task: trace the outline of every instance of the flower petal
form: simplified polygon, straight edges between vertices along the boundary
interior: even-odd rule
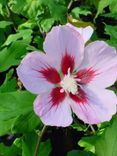
[[[84,28],[80,28],[76,27],[69,23],[66,25],[68,26],[76,31],[80,33],[83,38],[85,43],[89,40],[93,33],[93,28],[90,26],[88,26]]]
[[[49,92],[44,93],[37,97],[34,103],[34,110],[37,115],[41,118],[42,122],[46,125],[55,126],[59,126],[64,127],[69,126],[72,122],[72,114],[70,106],[68,102],[69,102],[66,96],[65,97],[65,93],[61,93],[60,90],[60,88],[55,88]]]
[[[82,120],[86,123],[93,124],[97,124],[105,121],[109,121],[112,117],[112,115],[116,113],[116,109],[117,99],[116,95],[111,91],[106,89],[101,89],[93,87],[94,88],[85,88],[87,87],[83,88],[84,91],[87,96],[87,100],[86,103],[80,103],[72,99],[71,106],[74,113]]]
[[[45,55],[44,53],[38,52],[33,52],[24,57],[24,58],[21,63],[17,69],[17,71],[19,78],[23,84],[25,88],[33,93],[39,94],[40,93],[45,92],[49,89],[53,87],[53,83],[59,83],[61,79],[60,78],[59,74],[56,69],[58,67],[54,67],[55,65],[50,58]]]
[[[67,55],[74,58],[75,66],[76,67],[80,64],[83,58],[84,46],[83,38],[82,37],[78,32],[71,30],[71,28],[65,25],[66,26],[57,26],[52,28],[51,32],[48,33],[45,39],[44,45],[44,49],[47,54],[48,55],[52,57],[55,56],[54,58],[59,65],[60,67],[61,65],[61,61],[62,59],[66,54],[67,51]]]
[[[90,84],[94,85],[99,86],[102,88],[104,88],[108,87],[114,83],[117,77],[117,57],[116,50],[112,47],[106,44],[105,42],[101,41],[96,41],[88,45],[85,49],[84,59],[83,59],[82,63],[79,68],[78,71],[86,69],[91,69],[95,71],[95,75],[91,81]]]

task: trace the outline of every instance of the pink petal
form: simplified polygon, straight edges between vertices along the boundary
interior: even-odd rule
[[[79,68],[78,71],[86,69],[90,69],[90,68],[95,71],[96,71],[95,74],[94,78],[91,80],[90,84],[94,85],[99,86],[102,88],[104,88],[108,87],[114,83],[117,77],[117,57],[116,50],[112,47],[106,44],[105,42],[101,41],[96,41],[90,44],[85,48],[85,53],[84,58],[82,62],[82,63]]]
[[[71,106],[73,111],[78,117],[78,118],[82,120],[86,123],[93,124],[97,124],[105,121],[109,121],[112,117],[112,115],[116,113],[116,109],[117,99],[116,95],[111,91],[106,89],[101,89],[93,87],[94,88],[85,88],[87,87],[83,88],[84,91],[87,96],[87,100],[86,103],[84,103],[78,102],[72,99]]]
[[[68,102],[69,102],[66,96],[65,97],[65,93],[60,93],[60,88],[55,88],[49,92],[44,93],[37,97],[34,103],[34,110],[37,115],[41,118],[42,122],[46,125],[55,126],[59,126],[64,127],[69,126],[72,122],[72,114],[70,106]]]
[[[59,66],[61,65],[61,60],[65,55],[67,51],[68,56],[69,56],[74,58],[75,66],[76,67],[80,64],[83,58],[84,46],[83,38],[82,37],[78,32],[74,31],[73,31],[67,26],[61,26],[61,25],[52,28],[51,32],[48,33],[45,39],[44,45],[44,49],[47,54],[55,59]]]
[[[17,71],[19,78],[23,84],[25,88],[33,93],[39,94],[43,92],[45,92],[49,89],[53,87],[53,83],[59,83],[61,79],[60,78],[59,74],[56,69],[58,67],[54,67],[55,65],[53,61],[43,53],[39,52],[33,52],[24,57],[24,58],[21,63],[17,69]]]
[[[69,23],[66,25],[68,26],[74,30],[80,33],[83,38],[85,43],[89,40],[93,33],[93,28],[90,26],[88,26],[84,28],[80,28],[76,27]]]

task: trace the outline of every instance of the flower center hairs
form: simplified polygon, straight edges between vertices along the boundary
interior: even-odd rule
[[[68,68],[68,71],[67,76],[66,74],[60,84],[62,88],[60,91],[62,94],[65,90],[66,93],[72,92],[71,93],[75,95],[76,94],[78,93],[78,85],[73,75],[70,74],[70,68]]]

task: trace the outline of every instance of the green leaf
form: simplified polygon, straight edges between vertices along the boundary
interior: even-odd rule
[[[27,50],[26,51],[27,45],[25,42],[21,41],[15,41],[17,42],[13,42],[10,47],[6,48],[4,48],[4,49],[0,51],[0,72],[2,72],[8,69],[10,69],[8,68],[14,65],[18,65],[20,63],[22,56],[26,54]]]
[[[96,154],[98,156],[117,156],[117,147],[116,149],[117,145],[117,115],[116,115],[113,120],[111,125],[105,129],[105,132],[101,135],[99,140],[97,142],[95,146]]]
[[[71,12],[72,16],[75,18],[80,18],[80,15],[85,15],[86,16],[90,14],[91,14],[91,10],[90,12],[86,7],[78,7],[74,8]]]
[[[103,12],[104,8],[107,8],[105,7],[109,6],[110,12],[113,13],[117,13],[117,8],[116,10],[117,6],[117,1],[115,0],[100,0],[98,4],[98,8],[95,19],[99,14],[101,14]]]
[[[7,27],[8,26],[12,24],[12,22],[8,21],[0,21],[0,28],[2,28],[2,29]]]
[[[74,151],[70,151],[67,155],[68,156],[96,156],[94,154],[90,152],[77,150],[72,150]]]
[[[39,117],[37,117],[33,111],[30,111],[30,112],[23,114],[22,114],[16,118],[13,125],[12,130],[13,133],[26,133],[34,130],[36,126],[40,124],[38,123],[42,124],[41,123],[39,119]]]
[[[32,36],[31,37],[32,31],[33,30],[27,29],[25,30],[21,30],[17,33],[15,34],[9,35],[7,39],[3,45],[3,46],[7,46],[13,42],[18,41],[16,40],[21,40],[22,39],[26,44],[27,42],[27,44],[31,42]]]
[[[6,92],[11,92],[16,90],[17,86],[16,78],[11,76],[13,76],[13,70],[10,70],[6,75],[6,77],[4,83],[3,83],[1,87],[0,85],[0,92],[3,92],[1,93]]]
[[[110,40],[107,41],[110,45],[115,47],[117,50],[117,26],[113,26],[107,25],[105,27],[106,34],[110,35]]]
[[[34,154],[37,142],[38,136],[36,133],[33,132],[31,133],[26,134],[23,138],[22,145],[22,156],[33,156]],[[39,151],[39,155],[37,156],[48,156],[51,150],[51,145],[49,140],[46,141],[41,143]]]
[[[35,116],[32,117],[31,112],[33,112],[33,102],[35,98],[35,95],[33,95],[30,93],[26,91],[15,91],[17,92],[4,93],[0,93],[0,99],[3,99],[1,100],[0,101],[0,135],[3,135],[7,133],[11,133],[11,130],[14,126],[14,129],[18,131],[18,128],[17,123],[21,124],[19,125],[26,124],[28,125],[27,120],[23,120],[23,121],[20,119],[24,119],[20,117],[23,115],[24,116],[28,115],[29,118],[28,112],[30,114],[30,118],[28,120],[32,125],[29,126],[29,131],[33,128],[39,124],[39,122],[37,122],[37,117]],[[19,131],[23,130],[26,131],[25,128],[27,128],[25,125],[23,128],[19,127]],[[36,123],[34,123],[34,121],[35,119]],[[18,120],[18,116],[19,118],[20,120]],[[28,129],[27,130],[28,132]]]
[[[99,138],[99,136],[95,135],[93,136],[83,137],[78,143],[80,146],[85,148],[85,150],[90,151],[94,153],[95,151],[95,146],[94,146]]]
[[[0,156],[15,156],[19,154],[20,154],[20,149],[18,148],[14,145],[13,145],[9,147],[6,146],[2,144],[0,144]]]
[[[47,19],[46,17],[46,19],[42,19],[40,23],[41,28],[43,32],[48,32],[54,23],[54,19],[52,18]]]

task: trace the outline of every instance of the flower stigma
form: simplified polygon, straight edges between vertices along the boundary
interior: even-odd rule
[[[65,92],[63,91],[70,92],[75,95],[76,94],[78,93],[78,85],[76,81],[72,75],[70,73],[70,68],[68,68],[68,71],[67,76],[66,74],[60,84],[62,88],[60,91],[61,93]]]

